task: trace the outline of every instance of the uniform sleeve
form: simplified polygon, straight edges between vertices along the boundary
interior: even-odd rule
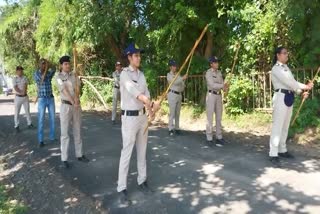
[[[56,79],[57,85],[60,92],[62,92],[64,88],[64,84],[62,80],[59,76],[58,74],[56,77]]]
[[[12,80],[12,83],[13,87],[17,86],[16,78],[15,76]]]
[[[147,96],[150,100],[151,95],[150,97],[150,91],[149,91],[147,83],[145,78],[144,76],[145,88],[145,96]]]
[[[215,82],[214,79],[213,77],[212,79],[212,75],[214,75],[210,72],[206,72],[206,79],[207,85],[209,89],[217,90],[221,90],[224,86],[223,81],[222,79],[222,83]],[[216,77],[219,78],[223,78],[221,77]],[[216,74],[219,75],[221,74]]]
[[[136,98],[141,94],[143,94],[144,93],[140,91],[136,85],[130,78],[126,72],[122,72],[120,78],[120,83],[128,92],[130,94]]]
[[[303,90],[306,86],[306,85],[295,80],[291,72],[289,71],[285,71],[282,69],[273,68],[272,73],[276,79],[284,85],[291,89],[291,90],[296,91]]]
[[[180,76],[178,76],[175,80],[173,84],[178,84],[176,85],[183,83],[183,78]],[[167,76],[168,83],[170,84],[173,80],[175,76],[176,75],[172,75],[171,73],[168,73]]]

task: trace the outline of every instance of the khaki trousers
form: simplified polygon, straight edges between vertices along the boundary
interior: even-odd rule
[[[206,102],[206,111],[207,117],[206,132],[206,136],[208,141],[212,141],[213,137],[213,113],[215,113],[216,131],[216,139],[222,139],[222,126],[221,124],[223,107],[222,104],[222,95],[218,95],[210,93],[207,93]]]
[[[122,133],[123,147],[121,151],[121,154],[119,166],[118,184],[117,191],[120,192],[127,188],[127,178],[129,169],[130,161],[134,145],[136,146],[137,158],[137,163],[138,175],[137,179],[138,185],[142,184],[147,178],[146,153],[147,147],[148,133],[148,129],[145,134],[144,131],[148,124],[148,120],[146,115],[136,116],[126,116],[122,115]]]
[[[113,102],[112,113],[112,120],[113,122],[116,118],[117,108],[118,101],[120,100],[120,89],[116,88],[113,88],[113,99],[112,104]]]
[[[14,126],[15,128],[19,126],[19,116],[21,108],[22,104],[23,105],[28,125],[31,125],[32,121],[31,120],[30,109],[29,98],[28,96],[22,97],[16,96],[14,100],[15,112],[14,117],[14,121],[15,125]]]
[[[73,136],[74,140],[75,148],[75,154],[77,158],[82,156],[83,154],[82,149],[81,128],[81,107],[76,108],[72,105],[65,104],[61,104],[60,111],[61,139],[60,137],[61,144],[61,160],[63,161],[67,161],[68,159],[68,153],[70,138],[68,133],[70,125],[72,125]]]
[[[286,143],[291,118],[292,114],[293,107],[292,106],[290,107],[286,106],[284,102],[284,98],[285,94],[280,92],[275,92],[273,98],[273,106],[272,127],[270,139],[270,149],[269,156],[273,157],[277,157],[278,153],[282,153],[287,152]]]
[[[169,131],[174,130],[172,129],[179,130],[179,126],[180,114],[181,109],[182,95],[174,94],[176,93],[169,92],[167,98],[168,98],[169,108],[169,121],[168,125]]]

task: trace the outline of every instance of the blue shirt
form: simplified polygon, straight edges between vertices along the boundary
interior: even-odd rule
[[[40,70],[39,70],[34,73],[34,79],[36,82],[38,90],[38,97],[41,98],[46,98],[51,97],[53,96],[52,91],[52,86],[51,81],[55,73],[55,70],[48,70],[48,71],[42,82],[42,75]]]

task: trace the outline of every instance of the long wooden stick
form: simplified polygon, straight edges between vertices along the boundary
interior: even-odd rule
[[[294,117],[294,118],[291,123],[291,126],[293,126],[295,122],[298,117],[302,107],[306,99],[307,98],[303,97],[302,101]],[[318,75],[318,74],[320,71],[320,65],[314,77],[311,82],[313,83]]]
[[[236,46],[236,51],[233,62],[232,68],[230,74],[233,74],[234,69],[236,64],[236,62],[238,58],[238,54],[240,47],[240,42],[238,42]]]
[[[74,44],[73,47],[73,55],[74,71],[76,79],[76,85],[75,92],[75,96],[79,99],[80,92],[80,88],[79,81],[80,83],[79,75],[77,67],[77,53],[76,44]]]
[[[189,61],[188,67],[186,73],[187,75],[189,72],[192,60],[194,53],[192,53],[192,54]]]
[[[182,71],[193,54],[195,50],[199,44],[205,34],[207,30],[209,25],[207,24],[203,30],[199,37],[196,41],[193,47],[190,52],[186,58],[184,62],[177,73],[176,74],[172,81],[170,83],[167,88],[161,96],[160,99],[160,104],[161,104],[163,100],[164,100],[170,89],[173,84]]]
[[[94,86],[94,85],[87,80],[86,79],[82,79],[82,81],[83,81],[90,86],[97,95],[99,98],[99,99],[104,106],[106,110],[108,110],[107,106],[102,96]]]
[[[114,79],[107,77],[93,76],[79,76],[80,79],[99,79],[103,80],[114,81]]]
[[[160,97],[160,98],[159,102],[161,106],[161,104],[165,98],[169,91],[171,87],[186,65],[188,61],[194,53],[194,52],[197,47],[208,29],[208,25],[209,27],[208,23],[204,28],[198,39],[196,41],[193,47],[190,52],[186,58],[184,62],[177,73],[176,74],[172,81],[170,83],[167,88],[164,92]],[[145,134],[148,128],[151,121],[148,121],[148,123],[144,131],[144,135]]]

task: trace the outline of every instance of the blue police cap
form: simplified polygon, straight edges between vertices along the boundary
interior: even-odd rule
[[[126,49],[124,51],[124,55],[127,55],[125,56],[132,54],[140,52],[138,53],[144,53],[144,49],[140,49],[135,43],[130,43]]]
[[[59,61],[61,65],[62,64],[65,62],[70,62],[70,56],[64,55],[66,56],[62,56]]]
[[[169,59],[168,65],[171,66],[177,66],[177,64],[175,60],[171,59],[170,61]]]
[[[214,63],[219,62],[219,59],[215,56],[213,56],[208,59],[209,63]]]

